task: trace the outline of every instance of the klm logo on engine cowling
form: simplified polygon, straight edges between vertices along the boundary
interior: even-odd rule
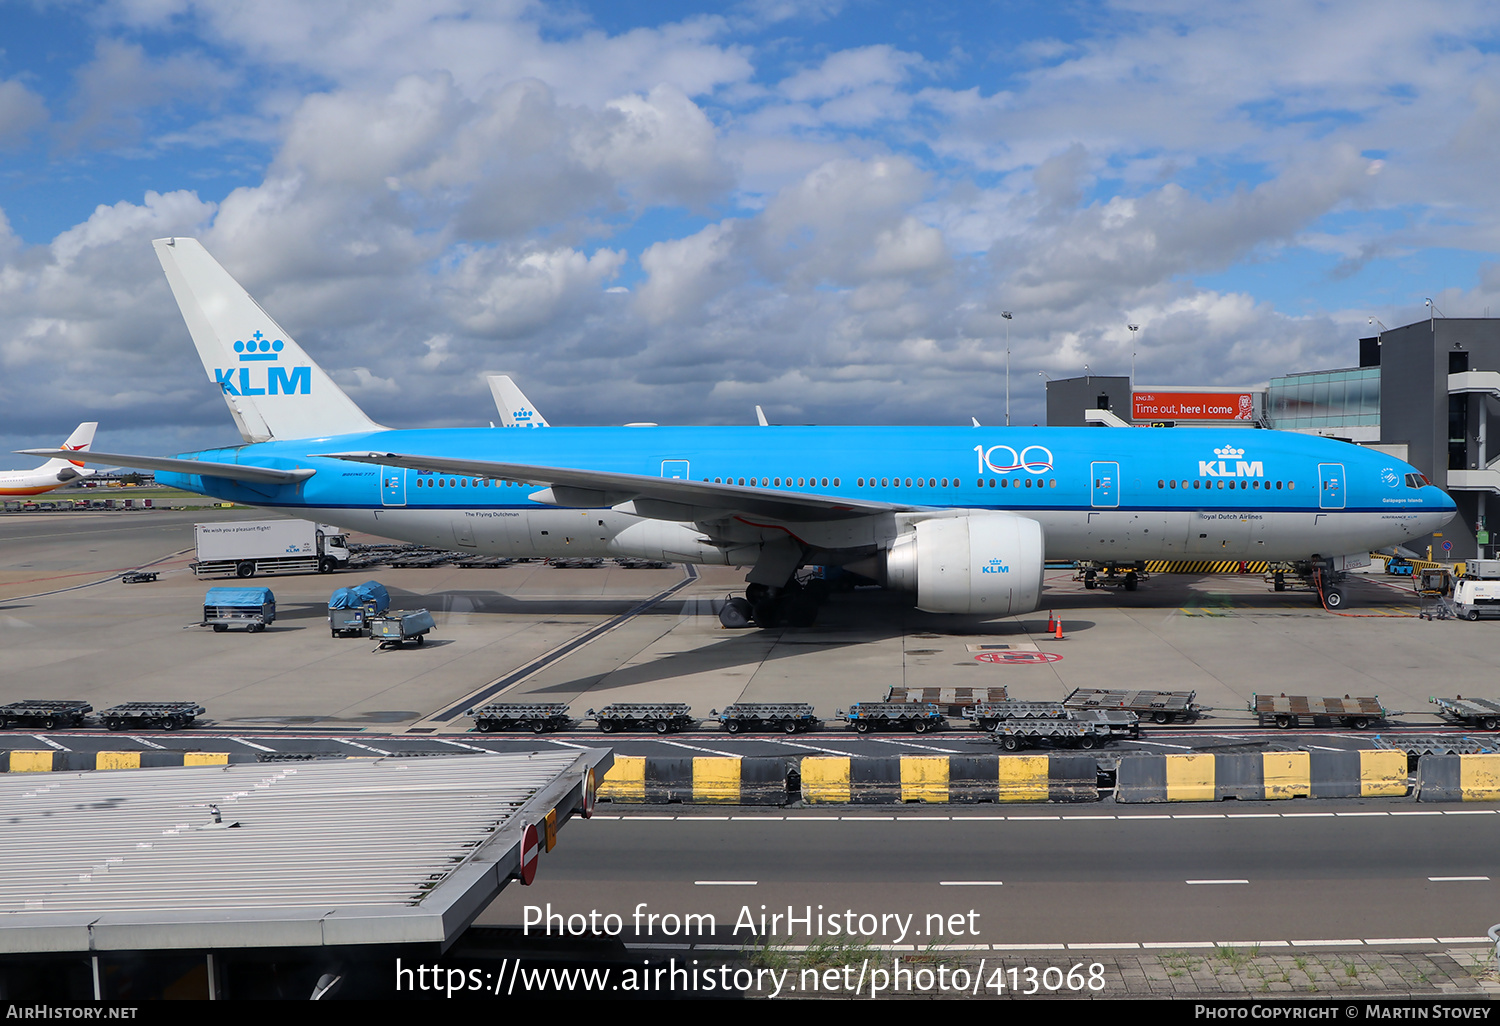
[[[1200,477],[1250,477],[1261,478],[1265,476],[1262,461],[1246,461],[1239,458],[1244,456],[1245,451],[1231,446],[1217,448],[1213,451],[1219,460],[1199,461]]]
[[[1003,560],[997,559],[992,559],[980,567],[982,573],[1004,574],[1009,573],[1010,568]]]
[[[268,339],[259,330],[248,339],[235,341],[233,346],[241,366],[214,370],[215,381],[226,394],[239,396],[311,394],[311,366],[285,367],[278,363],[285,346],[284,340]],[[257,373],[254,367],[245,364],[268,363],[263,373]]]

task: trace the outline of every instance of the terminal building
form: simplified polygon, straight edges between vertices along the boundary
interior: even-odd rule
[[[1375,448],[1409,462],[1455,499],[1460,514],[1440,532],[1411,547],[1422,556],[1430,543],[1437,558],[1493,557],[1495,550],[1487,523],[1490,505],[1500,508],[1500,358],[1500,319],[1434,317],[1359,340],[1359,367],[1285,374],[1257,386],[1137,386],[1129,377],[1096,375],[1047,381],[1047,423],[1052,426],[1080,426],[1091,423],[1118,426],[1264,428],[1317,434]]]

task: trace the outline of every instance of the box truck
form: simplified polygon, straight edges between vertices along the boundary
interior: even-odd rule
[[[195,525],[197,559],[193,570],[198,578],[227,577],[248,578],[260,574],[326,573],[347,566],[350,556],[347,536],[338,528],[295,519],[265,521],[237,521]]]

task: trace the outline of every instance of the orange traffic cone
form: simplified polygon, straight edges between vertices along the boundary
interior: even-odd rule
[[[1059,640],[1063,639],[1063,630],[1061,620],[1059,619],[1055,621],[1055,633],[1054,635],[1055,639]]]

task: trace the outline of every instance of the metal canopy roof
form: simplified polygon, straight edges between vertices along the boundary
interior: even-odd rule
[[[601,777],[610,757],[606,749],[519,755],[482,755],[0,776],[0,952],[436,942],[450,943],[516,872],[524,830],[557,808],[559,823],[580,803],[589,769]],[[223,823],[215,826],[210,804],[219,808]]]

